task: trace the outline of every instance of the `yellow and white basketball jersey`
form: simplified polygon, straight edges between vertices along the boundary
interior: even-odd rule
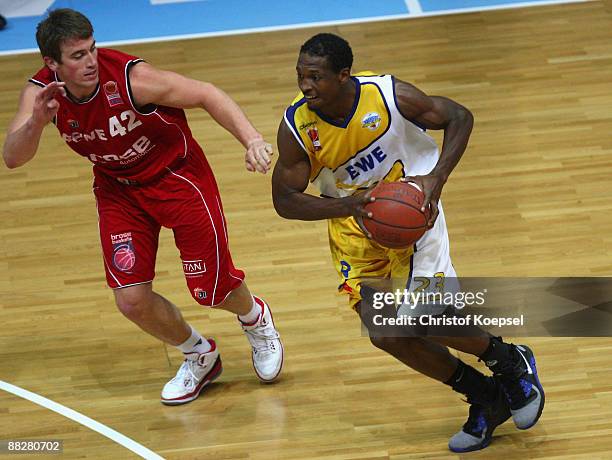
[[[398,108],[394,88],[394,78],[390,75],[375,76],[358,74],[352,77],[356,85],[355,103],[348,117],[341,124],[329,119],[323,114],[309,109],[301,93],[285,112],[285,122],[310,159],[311,167],[311,180],[325,197],[342,198],[369,187],[380,181],[396,181],[405,176],[428,174],[438,162],[439,152],[435,141],[414,123],[403,117]],[[332,258],[341,282],[340,290],[348,293],[353,307],[361,300],[360,289],[362,279],[380,277],[407,278],[406,289],[419,288],[418,277],[457,277],[450,259],[448,237],[443,209],[439,201],[439,215],[434,225],[411,249],[387,249],[365,237],[353,217],[329,219],[328,228]],[[456,282],[447,284],[456,290]]]
[[[364,189],[380,181],[395,181],[405,176],[427,174],[433,169],[440,154],[434,140],[420,127],[405,118],[398,109],[394,88],[394,78],[390,75],[375,76],[352,75],[356,87],[355,103],[347,118],[341,123],[334,122],[321,113],[309,109],[303,94],[299,95],[285,112],[285,122],[310,159],[311,167],[311,182],[319,188],[321,195],[331,197],[345,197],[360,189]]]

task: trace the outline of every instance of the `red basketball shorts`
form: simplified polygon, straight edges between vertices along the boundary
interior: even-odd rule
[[[214,306],[222,302],[232,290],[238,287],[244,278],[244,273],[234,267],[229,250],[226,224],[218,189],[211,169],[202,153],[190,153],[184,162],[177,168],[170,170],[160,178],[144,185],[126,185],[107,175],[97,173],[94,183],[94,192],[97,203],[100,236],[108,285],[113,289],[151,282],[155,275],[155,263],[161,226],[172,229],[176,245],[179,250],[188,289],[197,302],[206,306]]]

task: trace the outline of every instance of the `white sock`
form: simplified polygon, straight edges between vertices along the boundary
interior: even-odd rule
[[[256,302],[254,298],[252,298],[252,307],[249,313],[243,315],[239,315],[238,317],[242,323],[247,324],[251,324],[255,322],[258,318],[262,310],[261,305]]]
[[[186,354],[195,352],[200,353],[205,353],[213,349],[207,339],[200,335],[198,331],[196,330],[190,325],[191,330],[192,332],[190,337],[186,341],[176,347]]]

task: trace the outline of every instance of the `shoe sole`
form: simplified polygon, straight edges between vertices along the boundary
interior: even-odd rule
[[[529,429],[535,425],[539,420],[543,411],[545,403],[545,394],[542,386],[540,382],[537,370],[534,353],[528,346],[524,345],[519,345],[526,351],[527,357],[525,357],[529,363],[529,364],[532,369],[535,380],[535,384],[540,394],[541,399],[537,415],[534,421],[530,425],[523,427],[516,427],[521,430],[525,430]]]
[[[223,370],[222,363],[220,356],[219,356],[210,372],[208,373],[200,383],[194,392],[186,396],[181,398],[169,399],[161,399],[162,404],[170,406],[175,406],[185,404],[194,400],[198,398],[203,390],[211,384],[215,380],[220,376]]]
[[[449,446],[449,450],[455,453],[463,453],[476,451],[481,450],[489,446],[491,442],[492,438],[485,438],[485,439],[482,444],[470,447],[471,448],[461,449],[453,449],[453,448]]]

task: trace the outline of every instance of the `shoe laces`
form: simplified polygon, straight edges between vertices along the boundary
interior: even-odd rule
[[[487,424],[485,416],[485,407],[479,403],[473,402],[470,398],[466,402],[471,403],[469,410],[468,418],[463,427],[463,431],[470,434],[481,437],[483,433],[486,428],[487,428]]]
[[[176,375],[171,381],[171,383],[177,383],[182,386],[188,389],[193,389],[195,386],[198,379],[194,371],[194,367],[198,365],[196,360],[185,359],[183,362]]]
[[[265,326],[260,323],[255,327],[245,330],[248,339],[252,347],[256,354],[264,353],[272,353],[277,351],[276,341],[280,336],[273,326],[271,322],[268,322]]]
[[[510,361],[506,363],[500,364],[499,369],[495,369],[495,374],[499,379],[503,390],[511,406],[516,407],[521,405],[528,399],[530,391],[529,383],[523,378],[527,372],[522,359],[517,350],[516,350],[512,344],[514,361]]]

